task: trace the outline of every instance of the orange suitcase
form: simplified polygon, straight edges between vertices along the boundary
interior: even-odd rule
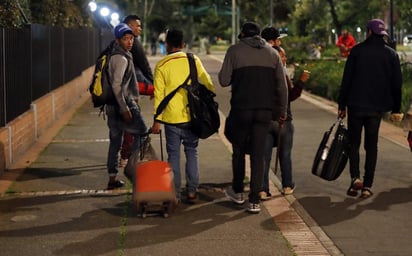
[[[141,217],[144,218],[149,215],[156,215],[160,214],[167,217],[173,212],[177,204],[176,194],[174,185],[173,172],[168,162],[163,161],[162,135],[160,134],[161,160],[148,158],[140,157],[139,161],[137,156],[134,156],[133,161],[135,161],[132,175],[131,179],[133,188],[133,195],[132,199],[136,210]]]
[[[165,217],[168,217],[173,211],[177,203],[175,188],[174,189],[173,173],[169,163],[159,160],[153,160],[151,161],[143,162],[137,165],[135,179],[133,183],[133,201],[137,211],[143,219],[149,214],[161,214]]]

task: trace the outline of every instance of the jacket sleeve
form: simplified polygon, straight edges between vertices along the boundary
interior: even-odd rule
[[[283,65],[282,65],[280,57],[279,56],[276,70],[275,77],[277,88],[278,102],[276,107],[279,109],[279,114],[283,116],[286,116],[287,109],[288,103],[288,86],[286,80],[286,75],[284,71]]]
[[[154,71],[154,110],[153,114],[155,115],[156,113],[156,111],[160,103],[164,98],[166,96],[165,93],[165,81],[163,75],[163,74],[160,69],[156,66],[155,70]],[[162,114],[161,114],[155,119],[158,120],[162,120],[161,118]]]
[[[286,77],[286,78],[288,86],[288,97],[290,102],[294,101],[295,100],[300,97],[303,89],[303,85],[304,83],[298,79],[297,82],[292,83],[292,82],[287,74]]]
[[[128,106],[127,106],[123,92],[122,84],[128,64],[128,60],[123,56],[119,54],[118,54],[111,56],[109,64],[109,72],[112,83],[113,92],[117,101],[119,105],[120,109],[121,112],[125,112],[129,110]]]
[[[392,78],[389,80],[392,81],[391,88],[392,97],[393,101],[392,113],[400,113],[401,108],[402,96],[402,74],[400,64],[399,57],[396,53],[395,56],[393,60],[393,67]]]
[[[226,87],[230,85],[231,85],[231,81],[233,70],[233,65],[232,61],[230,48],[229,48],[226,54],[220,71],[219,72],[218,76],[219,82],[222,87]]]
[[[196,56],[194,56],[196,67],[198,75],[198,79],[200,83],[206,86],[210,91],[214,92],[215,90],[212,80],[209,74],[208,74],[199,58]]]
[[[131,51],[131,52],[133,56],[133,62],[135,67],[137,67],[150,82],[153,83],[153,74],[145,53],[143,47],[136,37]]]
[[[338,109],[341,110],[346,110],[347,104],[347,99],[351,84],[353,73],[352,67],[355,66],[352,64],[353,60],[352,54],[350,54],[346,62],[345,66],[341,83],[339,95],[338,100]]]

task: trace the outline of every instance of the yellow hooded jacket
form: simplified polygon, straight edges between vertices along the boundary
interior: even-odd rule
[[[173,53],[166,56],[157,63],[154,72],[154,115],[158,106],[165,96],[181,85],[186,79],[190,73],[188,59],[186,53],[181,51]],[[167,124],[181,124],[190,122],[190,114],[188,106],[187,92],[184,88],[180,88],[160,115],[155,120]],[[214,92],[214,86],[210,76],[204,68],[199,58],[194,55],[198,76],[198,80],[210,90]],[[190,84],[190,79],[188,83]]]

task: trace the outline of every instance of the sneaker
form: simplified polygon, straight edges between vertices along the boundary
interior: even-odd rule
[[[232,187],[230,186],[225,189],[225,195],[231,200],[237,204],[243,204],[245,201],[243,193],[235,193]]]
[[[189,192],[187,196],[187,199],[191,201],[196,200],[197,196],[195,192]]]
[[[362,181],[358,178],[353,178],[355,179],[352,179],[350,186],[347,191],[347,195],[350,196],[354,197],[358,195],[358,191],[362,189],[363,185]]]
[[[125,159],[121,158],[119,162],[119,167],[126,167],[127,163],[128,163],[128,159]]]
[[[262,190],[259,194],[261,200],[269,200],[272,196],[269,192],[263,191]]]
[[[284,187],[283,189],[283,193],[284,195],[288,195],[293,194],[295,188],[294,186],[292,187]]]
[[[361,198],[365,199],[368,198],[373,195],[373,194],[370,188],[366,187],[365,186],[362,190],[360,197]]]
[[[113,182],[109,182],[107,186],[107,190],[111,190],[122,187],[125,185],[125,182],[124,182],[120,180],[116,180]]]
[[[259,213],[261,209],[260,208],[260,204],[258,203],[249,203],[248,206],[247,211],[251,213]]]

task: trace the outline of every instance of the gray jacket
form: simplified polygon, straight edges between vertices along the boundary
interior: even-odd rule
[[[115,97],[117,101],[119,108],[120,112],[127,112],[130,108],[137,107],[135,100],[138,100],[139,94],[136,84],[136,79],[132,55],[130,52],[126,51],[116,42],[114,44],[114,49],[111,57],[109,61],[108,67],[109,75]]]
[[[232,85],[231,107],[234,109],[242,109],[246,110],[255,109],[271,109],[277,116],[286,114],[288,99],[288,90],[283,66],[279,54],[259,36],[242,38],[237,44],[230,47],[227,51],[223,64],[219,73],[219,81],[222,87]]]

